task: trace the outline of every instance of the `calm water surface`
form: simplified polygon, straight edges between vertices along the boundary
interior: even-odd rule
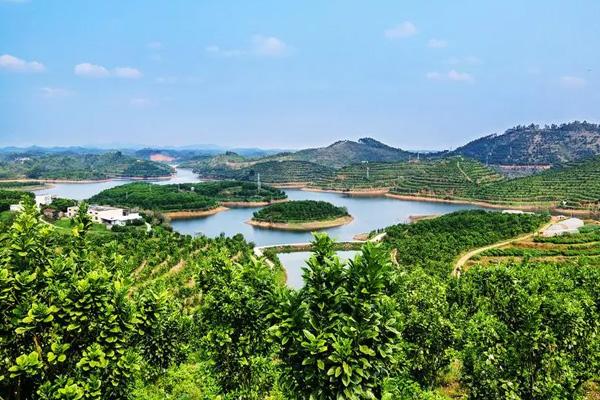
[[[83,183],[60,183],[54,184],[49,188],[35,191],[36,194],[48,194],[55,195],[59,197],[69,198],[79,200],[84,200],[98,193],[103,190],[128,183],[133,182],[132,180],[120,179],[103,182]],[[165,180],[149,180],[147,181],[159,184],[186,183],[198,182],[200,181],[191,169],[181,169],[177,168],[175,176]]]
[[[297,289],[301,288],[304,284],[302,276],[304,267],[306,266],[306,262],[309,258],[311,254],[310,252],[296,252],[292,253],[284,253],[278,254],[279,260],[286,270],[287,278],[287,285],[292,288]],[[341,261],[345,261],[354,257],[359,251],[338,251],[337,254]]]
[[[399,223],[406,222],[411,215],[437,214],[443,214],[463,209],[474,208],[473,206],[427,202],[405,201],[381,197],[351,197],[336,193],[312,192],[297,190],[285,190],[290,200],[322,200],[327,201],[337,206],[344,206],[355,219],[349,224],[324,230],[332,237],[340,241],[352,240],[353,236],[359,233],[369,232],[376,229]],[[312,237],[311,232],[280,231],[256,228],[245,223],[257,209],[253,208],[235,208],[204,218],[172,221],[173,228],[180,232],[190,234],[202,234],[212,237],[223,233],[230,236],[240,232],[249,240],[257,245],[267,245],[283,243],[299,243],[311,241]]]
[[[336,193],[310,192],[298,190],[285,190],[290,200],[324,200],[336,205],[346,207],[354,219],[350,224],[324,230],[332,237],[341,241],[351,240],[355,234],[367,232],[394,224],[404,222],[412,215],[441,214],[474,207],[473,206],[427,202],[405,201],[381,197],[351,197]],[[172,226],[177,232],[188,234],[203,234],[210,237],[217,236],[222,233],[229,236],[239,233],[243,234],[247,240],[259,245],[308,242],[312,237],[309,232],[299,232],[268,230],[254,227],[245,223],[257,208],[234,208],[208,217],[173,221]],[[40,194],[51,194],[62,197],[80,200],[88,198],[105,189],[131,182],[127,180],[114,180],[105,182],[56,184],[50,188],[36,191]],[[157,180],[156,183],[161,184],[196,182],[201,181],[188,169],[177,169],[177,174],[169,180]]]

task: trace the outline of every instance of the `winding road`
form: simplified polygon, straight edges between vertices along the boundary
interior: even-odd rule
[[[460,257],[456,262],[453,269],[452,275],[458,277],[460,276],[463,267],[468,260],[475,256],[488,250],[505,246],[515,242],[524,240],[532,238],[537,232],[545,230],[550,226],[558,221],[557,217],[553,216],[550,222],[533,232],[523,235],[489,245],[469,251]]]

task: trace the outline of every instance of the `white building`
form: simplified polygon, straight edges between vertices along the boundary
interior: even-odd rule
[[[565,234],[571,234],[578,233],[580,228],[584,226],[584,222],[580,219],[576,218],[569,218],[553,224],[542,232],[542,236],[546,237],[550,237],[557,236]]]
[[[90,205],[87,214],[90,215],[93,222],[105,224],[106,226],[111,227],[117,225],[123,226],[130,221],[140,220],[142,218],[139,213],[131,213],[127,210],[121,208],[106,206]],[[79,206],[67,207],[67,216],[71,218],[78,214]]]
[[[52,202],[55,196],[49,195],[36,195],[35,198],[35,202],[38,209],[40,209],[45,205],[50,205]],[[10,205],[10,211],[16,212],[20,212],[24,209],[21,203],[17,204]]]
[[[522,210],[508,209],[502,211],[503,214],[508,214],[527,215],[531,215],[535,213],[531,212],[526,212]]]

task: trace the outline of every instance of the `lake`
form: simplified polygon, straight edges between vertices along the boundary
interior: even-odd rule
[[[323,230],[340,242],[351,240],[355,234],[368,232],[394,224],[406,222],[411,215],[443,214],[474,207],[475,206],[418,201],[406,201],[382,197],[353,197],[337,193],[303,191],[298,189],[287,189],[286,192],[290,200],[324,200],[336,205],[346,207],[354,219],[350,224]],[[311,241],[312,236],[310,232],[279,231],[256,228],[245,223],[258,208],[233,208],[208,217],[172,221],[173,228],[180,233],[195,235],[202,234],[211,237],[217,236],[222,233],[229,236],[239,233],[243,234],[247,240],[258,245],[268,245],[284,243],[297,243]],[[104,182],[84,183],[67,183],[55,184],[50,188],[36,191],[37,194],[48,194],[80,200],[88,198],[105,189],[131,182],[130,180],[112,180]],[[156,184],[184,183],[200,181],[190,169],[177,169],[176,175],[168,180],[156,180]]]

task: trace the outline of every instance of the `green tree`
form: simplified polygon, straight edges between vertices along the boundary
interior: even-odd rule
[[[458,286],[457,302],[463,310],[459,315],[459,320],[463,322],[462,342],[463,380],[469,391],[469,399],[569,399],[580,398],[582,384],[599,373],[600,357],[600,321],[598,311],[600,273],[596,268],[583,265],[521,264],[495,267],[487,269],[476,268],[469,271],[462,277]]]
[[[280,346],[279,355],[283,365],[282,385],[291,398],[334,399],[381,398],[385,379],[396,373],[402,358],[400,351],[399,317],[395,303],[388,293],[391,265],[388,255],[375,245],[369,243],[363,247],[362,254],[346,265],[340,262],[333,249],[334,242],[325,234],[316,234],[313,242],[315,250],[304,273],[305,286],[300,290],[285,295],[277,315],[280,322],[272,328]]]
[[[85,253],[70,244],[53,247],[53,241],[59,240],[52,227],[40,222],[38,212],[32,200],[25,200],[24,212],[20,213],[9,230],[0,236],[0,357],[0,397],[7,399],[109,399],[124,398],[128,392],[139,366],[139,357],[133,345],[136,335],[137,313],[127,295],[127,285],[95,259],[86,258]],[[85,236],[78,223],[74,228],[74,235]]]

